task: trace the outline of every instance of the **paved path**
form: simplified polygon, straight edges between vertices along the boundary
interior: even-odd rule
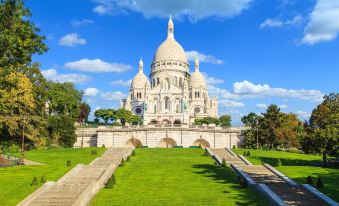
[[[233,154],[225,149],[212,149],[212,151],[222,159],[226,159],[225,160],[227,164],[233,164],[238,166],[245,172],[257,183],[264,183],[275,193],[288,205],[318,206],[329,205],[319,199],[300,185],[292,186],[290,185],[280,177],[275,174],[270,170],[264,166],[260,165],[249,165],[238,156]]]
[[[110,148],[99,158],[95,159],[90,165],[84,165],[80,164],[75,167],[56,182],[48,182],[17,205],[20,206],[73,206],[87,205],[92,197],[103,187],[107,180],[113,173],[117,167],[121,162],[122,159],[126,159],[132,152],[132,148]]]

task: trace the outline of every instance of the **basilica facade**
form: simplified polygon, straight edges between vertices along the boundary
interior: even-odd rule
[[[211,117],[218,117],[218,101],[217,97],[209,97],[205,78],[200,71],[199,65],[199,61],[196,57],[194,64],[194,72],[190,73],[190,66],[183,48],[174,38],[174,25],[171,17],[168,23],[166,40],[159,46],[154,56],[151,66],[151,71],[148,79],[143,70],[144,66],[142,59],[139,60],[138,72],[132,81],[127,98],[121,100],[121,107],[124,108],[141,117],[144,125],[153,124],[192,124],[196,118]]]

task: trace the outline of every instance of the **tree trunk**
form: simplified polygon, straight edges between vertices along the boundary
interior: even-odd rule
[[[327,167],[327,155],[325,150],[323,153],[323,166],[326,167]]]

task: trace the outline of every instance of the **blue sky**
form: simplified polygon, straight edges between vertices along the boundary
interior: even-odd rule
[[[219,96],[219,114],[231,114],[234,125],[239,125],[241,116],[250,112],[264,112],[266,106],[273,103],[281,106],[282,111],[298,113],[301,119],[308,118],[313,108],[320,102],[323,95],[332,92],[339,92],[339,37],[339,0],[208,0],[192,1],[174,0],[170,1],[160,0],[67,0],[51,1],[43,4],[39,1],[28,0],[27,4],[33,12],[32,20],[41,28],[41,34],[45,35],[49,51],[43,55],[35,56],[34,60],[42,64],[43,73],[47,79],[60,82],[69,81],[74,82],[77,88],[85,91],[85,99],[91,106],[93,111],[97,108],[117,108],[121,99],[128,93],[129,81],[137,72],[137,66],[140,56],[144,61],[144,71],[148,76],[154,52],[165,38],[168,16],[172,14],[175,25],[175,38],[183,47],[191,61],[197,55],[201,62],[200,70],[206,74],[210,95]],[[191,71],[194,62],[190,61]]]

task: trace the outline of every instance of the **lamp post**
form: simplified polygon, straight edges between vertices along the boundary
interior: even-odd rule
[[[26,116],[24,116],[23,119],[22,135],[21,148],[20,163],[20,165],[24,165],[24,151],[25,135],[25,130]]]

